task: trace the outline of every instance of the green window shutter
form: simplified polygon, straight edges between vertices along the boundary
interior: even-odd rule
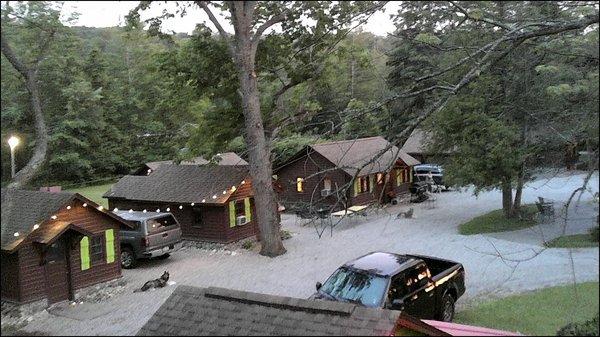
[[[359,193],[359,179],[357,176],[356,179],[354,181],[354,196],[357,196]]]
[[[375,175],[369,175],[370,184],[369,188],[369,192],[373,192],[374,191],[374,187]]]
[[[409,176],[409,182],[412,183],[413,181],[412,167],[411,169],[410,167],[408,172]]]
[[[246,221],[249,222],[250,222],[252,217],[251,216],[251,209],[250,198],[245,198],[244,201],[245,209],[245,213]]]
[[[106,253],[106,262],[108,263],[112,263],[115,261],[115,257],[114,236],[114,229],[110,229],[105,231]]]
[[[234,201],[230,201],[229,204],[229,213],[230,227],[235,227],[236,223],[235,208],[235,203]]]
[[[86,235],[81,239],[80,244],[80,248],[81,266],[81,270],[86,270],[90,268],[90,260],[89,243],[89,239]]]

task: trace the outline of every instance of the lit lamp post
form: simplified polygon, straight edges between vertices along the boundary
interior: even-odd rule
[[[15,136],[11,136],[8,140],[9,148],[10,146],[11,164],[11,179],[14,178],[15,174],[15,168],[14,151],[20,142],[19,138]]]

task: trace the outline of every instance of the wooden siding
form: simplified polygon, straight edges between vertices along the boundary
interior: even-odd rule
[[[28,302],[46,298],[47,276],[40,252],[31,241],[27,239],[18,250],[19,279],[20,297],[19,302]],[[71,203],[71,209],[67,210],[66,205],[56,214],[59,221],[66,221],[78,225],[86,230],[103,237],[103,245],[105,244],[104,235],[106,229],[114,229],[115,254],[119,257],[120,251],[118,241],[120,223],[116,220],[95,210],[90,206],[84,208],[81,201],[77,200]],[[120,277],[121,273],[121,268],[118,257],[113,263],[106,264],[106,247],[103,246],[104,258],[100,261],[91,264],[91,268],[84,271],[80,268],[81,264],[78,239],[69,250],[71,268],[70,272],[72,289],[75,290]],[[71,238],[76,239],[81,238],[64,233],[69,242]]]
[[[258,234],[254,215],[251,223],[233,228],[229,228],[229,215],[228,204],[222,205],[216,205],[196,204],[193,206],[185,204],[129,200],[112,198],[108,200],[110,209],[117,208],[121,210],[127,210],[132,209],[136,211],[141,211],[146,209],[150,212],[159,209],[165,213],[167,206],[181,226],[183,237],[187,239],[212,242],[227,243],[235,241]],[[247,196],[251,196],[251,184],[247,182],[247,188],[239,187],[237,191],[233,193],[230,199],[243,198]],[[192,208],[200,210],[202,218],[202,224],[197,226]],[[183,208],[179,209],[180,204]]]
[[[309,155],[305,155],[277,170],[277,179],[283,188],[280,194],[280,199],[284,205],[291,206],[296,203],[310,203],[310,201],[327,204],[334,204],[337,202],[336,189],[341,189],[350,182],[350,176],[340,169],[335,169],[335,166],[328,160],[317,152],[314,152]],[[324,179],[327,178],[331,180],[332,195],[326,198],[321,197],[321,190],[324,189]],[[298,192],[296,183],[297,177],[304,178],[303,192]],[[305,178],[315,174],[315,176],[307,179]],[[348,189],[352,191],[352,186]],[[328,169],[329,171],[321,172]]]
[[[294,203],[315,203],[334,204],[337,200],[335,193],[336,186],[341,187],[350,182],[351,177],[342,170],[338,169],[331,170],[335,166],[319,153],[314,152],[309,155],[305,155],[282,167],[276,171],[277,177],[283,189],[280,195],[281,201],[287,206],[293,206]],[[353,186],[350,186],[347,192],[348,206],[359,205],[365,205],[380,201],[382,185],[377,185],[377,173],[372,173],[373,181],[375,185],[372,190],[355,195]],[[390,175],[390,180],[385,187],[386,191],[393,190],[396,195],[409,193],[410,182],[404,182],[398,186],[396,182],[395,170],[391,170]],[[321,191],[324,187],[324,178],[329,178],[332,182],[332,196],[324,198],[320,196]],[[306,177],[311,175],[315,175],[313,178],[304,180],[304,192],[297,192],[296,187],[296,179]],[[399,159],[394,168],[411,168]],[[388,200],[384,192],[383,203]],[[340,204],[335,210],[342,208]],[[320,172],[325,170],[330,170],[325,172]]]
[[[1,264],[0,268],[1,272],[1,298],[4,300],[8,300],[18,302],[19,300],[18,268],[18,251],[11,254],[5,252],[1,252]]]
[[[240,184],[235,192],[230,196],[229,201],[233,201],[242,200],[246,198],[250,198],[251,220],[249,223],[240,226],[230,227],[229,224],[228,208],[226,206],[226,213],[227,217],[226,224],[226,234],[228,242],[232,242],[254,236],[258,238],[259,233],[258,224],[256,217],[256,211],[253,196],[253,191],[252,184],[250,179],[245,179],[244,184]],[[277,207],[276,203],[273,207]]]

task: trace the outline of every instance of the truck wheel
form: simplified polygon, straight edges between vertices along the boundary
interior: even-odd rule
[[[131,248],[127,247],[122,247],[121,250],[121,266],[126,269],[129,269],[134,268],[136,263],[135,256]]]
[[[442,299],[442,306],[440,316],[440,320],[446,322],[451,322],[453,319],[455,311],[455,301],[453,297],[449,294],[445,294],[443,298]]]

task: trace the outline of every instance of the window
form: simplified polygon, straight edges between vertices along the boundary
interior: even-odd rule
[[[384,183],[384,174],[382,173],[377,173],[377,184],[380,185]]]
[[[401,274],[396,276],[392,279],[388,293],[388,298],[390,303],[397,299],[401,299],[408,294],[406,284],[405,272]]]
[[[50,262],[63,261],[64,259],[64,247],[62,243],[63,242],[59,240],[55,242],[48,248],[48,250],[46,256],[46,261]]]
[[[177,224],[177,223],[174,217],[170,215],[168,215],[158,218],[151,219],[146,221],[147,231],[149,234],[161,232],[169,229],[168,227],[172,226]]]
[[[243,199],[241,200],[237,200],[235,203],[235,213],[236,217],[243,216],[245,216],[245,204]]]
[[[200,208],[194,207],[192,207],[193,217],[193,226],[198,227],[202,226],[203,222],[202,212],[201,212]]]
[[[331,190],[331,183],[332,185],[331,179],[327,178],[324,178],[324,189],[327,190]]]
[[[304,180],[305,179],[298,177],[296,181],[297,188],[297,192],[302,192],[304,191],[303,184]]]
[[[369,176],[358,177],[359,181],[359,188],[358,192],[361,193],[368,192],[370,189],[370,181]]]
[[[430,275],[427,265],[423,264],[407,272],[406,277],[406,286],[408,289],[409,293],[411,293],[426,285],[429,281]]]
[[[340,268],[324,283],[319,292],[328,295],[334,299],[340,300],[344,302],[358,303],[368,307],[379,307],[385,294],[388,282],[386,278],[379,276],[362,272],[356,271],[342,267]]]
[[[91,237],[90,244],[90,258],[92,263],[98,262],[104,260],[104,255],[103,248],[104,236],[93,236],[95,237]]]

